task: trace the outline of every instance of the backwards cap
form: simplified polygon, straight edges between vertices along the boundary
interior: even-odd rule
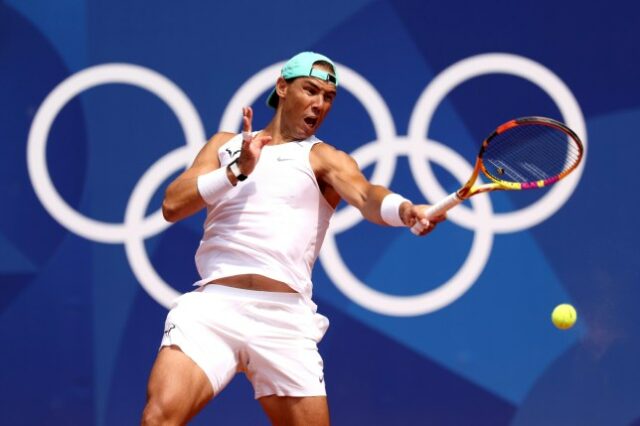
[[[301,77],[314,77],[332,83],[337,87],[338,85],[338,80],[336,68],[333,62],[328,57],[314,52],[306,51],[296,55],[286,62],[281,71],[281,76],[286,80]],[[274,87],[267,99],[267,105],[275,109],[279,103],[279,98]],[[313,64],[320,61],[326,62],[331,65],[335,74],[319,69],[313,68]]]

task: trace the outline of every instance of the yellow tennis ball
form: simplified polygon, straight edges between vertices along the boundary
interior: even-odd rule
[[[577,319],[577,313],[575,309],[572,305],[568,304],[561,304],[556,306],[552,313],[551,318],[554,325],[559,329],[563,330],[571,328],[575,323]]]

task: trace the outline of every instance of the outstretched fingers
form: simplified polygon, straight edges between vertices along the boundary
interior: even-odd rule
[[[243,113],[243,135],[244,137],[244,133],[251,133],[252,131],[252,124],[253,112],[251,107],[243,107],[242,111]]]
[[[253,112],[251,107],[242,107],[242,141],[243,139],[240,157],[238,159],[238,166],[243,174],[248,176],[254,169],[259,159],[263,147],[271,142],[272,138],[269,136],[254,136],[252,132],[252,126]]]
[[[273,139],[269,136],[261,136],[255,137],[252,133],[252,127],[253,111],[251,107],[243,107],[242,111],[243,115],[243,128],[242,132],[243,136],[243,142],[249,144],[250,149],[256,150],[257,148],[258,152]]]

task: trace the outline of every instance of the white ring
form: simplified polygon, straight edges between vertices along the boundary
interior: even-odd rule
[[[187,165],[205,140],[204,130],[197,112],[186,95],[170,81],[154,71],[128,64],[109,64],[89,68],[70,77],[55,88],[45,100],[36,115],[30,131],[27,152],[29,174],[36,193],[47,210],[58,222],[76,234],[95,241],[110,243],[124,242],[128,259],[138,280],[146,291],[163,306],[168,307],[179,293],[163,281],[153,267],[146,252],[144,239],[160,232],[169,226],[157,211],[145,218],[146,209],[155,191],[171,173]],[[126,208],[124,224],[105,223],[85,217],[68,206],[55,189],[48,173],[45,154],[48,134],[55,118],[65,104],[83,90],[105,83],[131,84],[150,91],[164,100],[177,116],[185,134],[187,145],[165,155],[146,171],[134,188]],[[462,183],[471,172],[471,165],[449,148],[439,143],[425,138],[435,109],[452,88],[469,78],[488,73],[507,73],[517,75],[536,83],[553,98],[568,124],[586,141],[586,129],[580,108],[570,91],[559,78],[541,65],[522,57],[505,54],[487,54],[469,58],[451,66],[435,78],[419,98],[411,118],[408,137],[398,137],[390,112],[381,96],[362,76],[342,65],[343,86],[362,103],[372,120],[378,138],[351,153],[361,167],[376,162],[371,182],[387,186],[392,181],[398,155],[407,155],[418,186],[427,198],[435,200],[447,195],[437,182],[428,163],[431,159],[449,170]],[[561,207],[577,184],[582,170],[583,165],[563,183],[553,188],[556,199],[549,201],[551,191],[534,204],[517,212],[493,215],[489,197],[472,197],[473,216],[466,207],[455,208],[449,216],[455,222],[475,231],[471,249],[461,269],[445,283],[433,290],[414,296],[393,296],[371,289],[357,279],[345,265],[336,246],[335,235],[357,224],[362,218],[357,210],[349,206],[336,213],[329,230],[320,258],[329,276],[339,289],[359,304],[373,311],[389,315],[406,316],[423,314],[437,310],[453,302],[471,287],[482,271],[490,254],[494,232],[511,232],[535,225]],[[242,120],[239,111],[273,86],[282,63],[264,69],[249,80],[235,93],[224,113],[219,127],[231,130],[238,127]]]
[[[579,104],[567,86],[550,70],[534,61],[517,55],[497,53],[491,53],[470,57],[452,65],[437,75],[425,89],[415,105],[409,126],[409,134],[414,139],[428,136],[430,123],[437,108],[451,90],[460,84],[472,78],[487,74],[511,74],[525,79],[537,85],[548,94],[558,107],[567,125],[581,137],[586,149],[587,141],[586,125]],[[520,231],[538,224],[556,212],[570,197],[579,181],[585,164],[586,152],[585,157],[579,167],[559,184],[550,188],[549,192],[528,207],[510,213],[495,213],[489,222],[494,232],[505,233]],[[435,201],[445,197],[447,193],[439,184],[427,162],[420,158],[410,156],[409,160],[413,173],[418,175],[417,184],[430,201]],[[478,220],[467,207],[461,206],[450,212],[449,218],[456,223],[468,229],[473,229]]]
[[[151,297],[164,307],[169,308],[173,300],[180,294],[163,280],[157,273],[148,256],[144,241],[146,230],[138,225],[144,222],[144,216],[150,201],[157,189],[171,174],[183,167],[185,163],[191,160],[196,152],[191,146],[182,146],[165,155],[146,171],[136,185],[129,199],[125,213],[125,222],[127,229],[136,231],[126,234],[125,246],[126,254],[135,276],[141,285]]]
[[[338,232],[332,224],[326,235],[320,257],[325,271],[335,285],[348,297],[360,305],[370,310],[381,314],[397,316],[412,316],[426,314],[442,308],[454,302],[472,286],[482,271],[491,252],[493,233],[489,227],[483,225],[484,219],[478,224],[470,251],[462,266],[454,276],[437,288],[418,295],[406,296],[391,295],[372,289],[353,275],[342,259],[336,244],[335,236]],[[415,140],[411,142],[414,155],[420,154],[426,157],[428,152],[437,163],[449,169],[460,182],[464,182],[472,171],[472,167],[458,154],[447,147],[436,142]],[[489,197],[474,197],[471,202],[481,218],[488,219],[492,213]],[[352,155],[360,157],[372,152],[376,143],[369,143]],[[402,140],[398,140],[396,146],[407,146]],[[360,158],[359,165],[369,165]],[[369,154],[367,160],[372,159]]]
[[[69,77],[58,85],[46,98],[36,114],[30,130],[27,147],[27,162],[30,179],[38,197],[48,212],[64,227],[82,237],[104,243],[123,243],[131,230],[123,224],[106,223],[89,218],[78,212],[67,204],[57,191],[50,177],[46,160],[46,147],[49,131],[60,110],[74,97],[83,91],[98,85],[110,83],[130,84],[149,91],[157,96],[167,104],[176,115],[185,135],[186,143],[193,147],[201,147],[205,139],[204,129],[197,112],[187,96],[172,82],[153,70],[130,64],[106,64],[88,68]],[[145,231],[144,237],[155,235],[167,226],[158,210],[146,219],[143,227]]]

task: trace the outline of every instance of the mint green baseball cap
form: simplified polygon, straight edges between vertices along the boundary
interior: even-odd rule
[[[281,76],[286,80],[301,77],[313,77],[333,84],[338,87],[338,79],[336,67],[332,60],[321,54],[309,51],[305,51],[293,56],[283,67],[281,71]],[[273,108],[277,108],[279,98],[274,87],[267,99],[267,105]],[[318,61],[328,62],[332,67],[335,73],[332,73],[312,67]]]

